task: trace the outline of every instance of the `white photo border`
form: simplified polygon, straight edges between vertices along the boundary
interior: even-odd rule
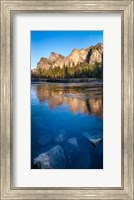
[[[14,15],[13,40],[13,75],[14,79],[13,84],[14,91],[13,98],[13,112],[14,110],[13,125],[14,128],[13,133],[14,144],[13,155],[13,185],[16,187],[121,187],[121,14],[119,13],[112,14],[108,13],[83,13],[79,14],[61,13],[18,14],[20,13]],[[30,149],[31,138],[30,125],[31,127],[30,118],[30,74],[30,30],[103,30],[103,44],[104,48],[103,65],[104,80],[103,81],[103,142],[104,140],[103,157],[104,163],[103,170],[40,170],[30,169],[31,155]]]

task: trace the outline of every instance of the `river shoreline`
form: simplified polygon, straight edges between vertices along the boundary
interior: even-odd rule
[[[102,83],[103,83],[103,79],[97,78],[71,78],[67,79],[69,78],[59,79],[53,79],[39,78],[31,78],[31,82],[32,84],[36,83],[34,84],[41,83],[49,82],[52,83],[76,83],[89,82],[87,83],[93,82],[97,82],[95,81]]]

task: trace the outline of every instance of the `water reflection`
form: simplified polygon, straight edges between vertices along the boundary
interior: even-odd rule
[[[68,105],[72,113],[79,113],[77,112],[88,114],[93,114],[97,116],[102,117],[103,113],[103,97],[102,84],[100,83],[92,83],[68,84],[44,83],[46,84],[35,85],[34,89],[38,98],[40,102],[48,102],[48,104],[49,108],[53,109],[57,106],[64,104]]]
[[[63,84],[59,83],[54,83],[32,84],[31,89],[31,166],[33,169],[36,168],[71,169],[103,169],[103,116],[102,118],[103,110],[103,96],[102,83],[96,82],[92,83],[75,83],[77,84],[67,83]]]

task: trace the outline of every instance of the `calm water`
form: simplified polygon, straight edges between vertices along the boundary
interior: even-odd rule
[[[44,153],[48,157],[44,160],[46,168],[65,168],[76,169],[99,168],[103,168],[103,99],[102,82],[93,82],[91,83],[54,83],[32,84],[31,87],[31,158],[32,168],[40,168],[42,164],[37,165],[33,167],[33,162],[40,154]]]

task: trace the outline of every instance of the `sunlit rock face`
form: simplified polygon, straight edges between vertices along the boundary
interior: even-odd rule
[[[53,67],[58,67],[63,68],[63,66],[69,67],[73,67],[73,66],[78,64],[79,63],[88,62],[89,64],[102,63],[103,53],[103,44],[100,44],[100,43],[95,46],[87,47],[89,48],[79,50],[76,48],[74,48],[70,54],[68,56],[64,57],[63,55],[55,53],[56,52],[51,52],[50,57],[48,58],[44,58],[43,56],[37,64],[37,68],[35,69],[42,70],[45,68],[45,69],[49,69],[50,67],[55,68]]]
[[[93,114],[97,116],[102,117],[103,113],[103,104],[102,91],[102,87],[97,85],[93,86],[89,88],[83,87],[83,89],[78,89],[78,87],[72,87],[72,86],[64,88],[64,90],[62,90],[62,87],[58,87],[55,85],[47,86],[49,85],[45,84],[43,85],[38,85],[37,88],[36,92],[38,97],[40,101],[44,101],[48,102],[49,108],[51,108],[51,109],[61,105],[64,104],[68,105],[69,108],[72,113],[79,113],[77,112],[88,114]]]
[[[43,70],[45,67],[45,69],[49,69],[51,65],[52,64],[48,62],[50,61],[46,58],[42,57],[38,63],[37,64],[37,68]]]
[[[93,64],[94,65],[96,63],[102,63],[102,55],[97,49],[93,48],[91,51],[91,54],[89,60],[89,64]]]
[[[85,61],[86,61],[88,53],[88,50],[84,49],[81,49],[79,52],[80,57]]]
[[[63,55],[52,52],[51,53],[51,54],[49,58],[49,61],[53,62],[58,60],[59,59],[63,59],[65,57]]]
[[[73,65],[73,64],[76,65],[77,65],[78,62],[81,63],[86,61],[86,56],[87,58],[88,51],[87,51],[83,49],[84,50],[79,50],[76,48],[74,49],[73,49],[70,55],[66,58],[66,62],[65,62],[67,66],[68,62],[67,64],[68,59],[70,62],[70,67],[74,66]]]

